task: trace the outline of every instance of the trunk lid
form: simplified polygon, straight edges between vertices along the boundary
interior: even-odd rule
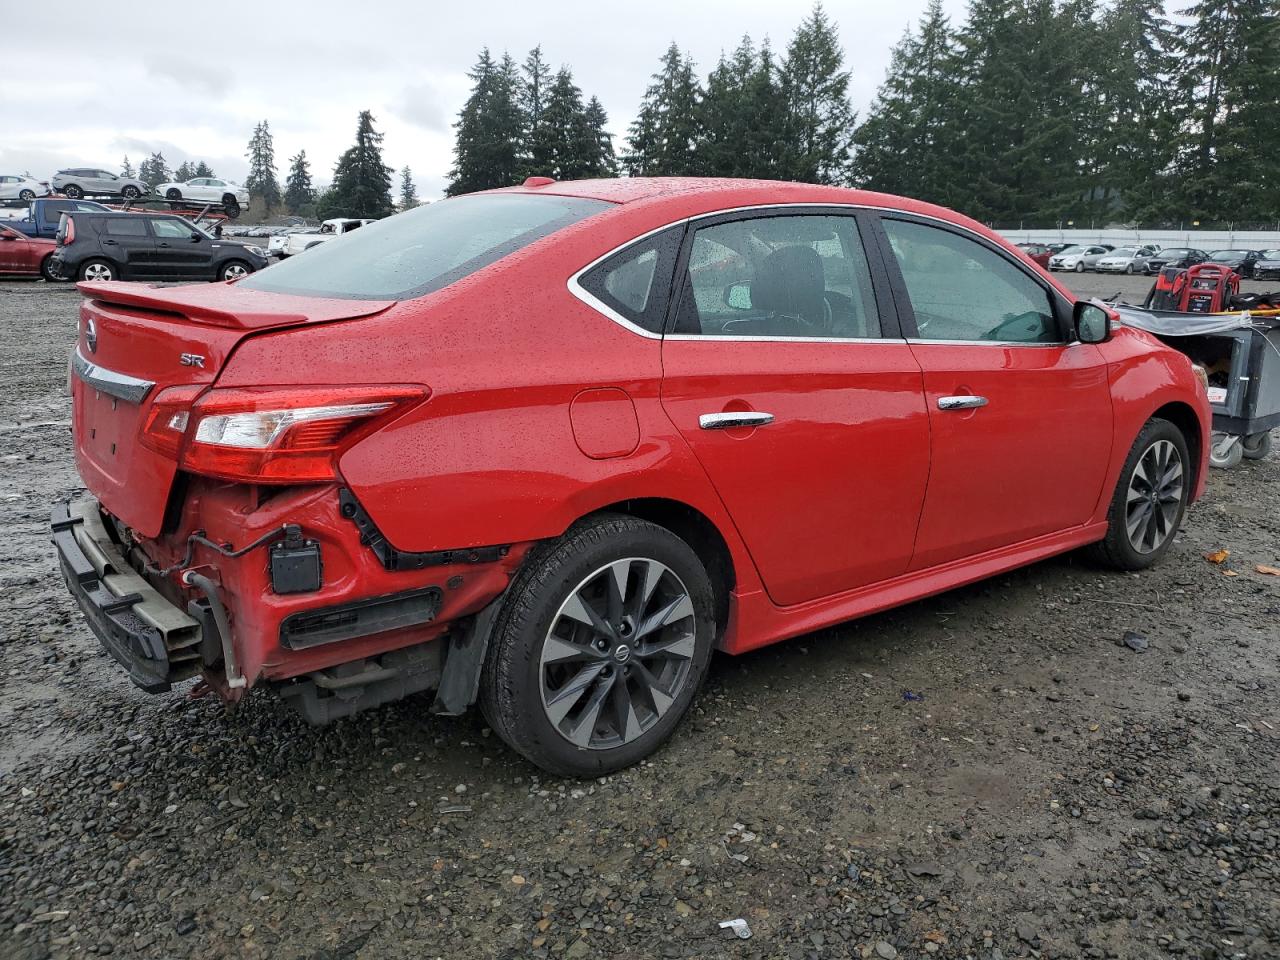
[[[394,301],[362,301],[298,297],[236,289],[234,284],[205,284],[170,287],[98,282],[78,285],[85,295],[72,367],[73,424],[76,465],[87,488],[107,510],[145,538],[159,536],[177,472],[176,461],[139,441],[155,398],[171,386],[198,390],[211,385],[239,342],[258,331],[371,316],[389,308]]]

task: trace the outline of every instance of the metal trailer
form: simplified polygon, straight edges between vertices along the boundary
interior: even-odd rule
[[[1280,426],[1280,317],[1272,311],[1205,316],[1149,310],[1116,303],[1122,322],[1147,330],[1210,371],[1209,397],[1213,415],[1213,432],[1210,461],[1213,467],[1228,468],[1238,465],[1243,458],[1264,459],[1272,448],[1271,430]]]

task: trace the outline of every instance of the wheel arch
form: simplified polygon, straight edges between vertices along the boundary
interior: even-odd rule
[[[577,519],[575,524],[603,513],[621,513],[641,519],[666,529],[688,543],[705,566],[713,587],[718,635],[722,635],[727,625],[731,594],[737,584],[736,572],[731,551],[725,538],[717,526],[705,513],[681,501],[660,497],[646,497],[618,501],[599,508]]]
[[[1199,482],[1205,439],[1202,434],[1201,423],[1194,409],[1187,403],[1180,401],[1171,401],[1160,407],[1152,413],[1151,418],[1163,419],[1172,423],[1183,435],[1187,443],[1190,454],[1193,490]]]

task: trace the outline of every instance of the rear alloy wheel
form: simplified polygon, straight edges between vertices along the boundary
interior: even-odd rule
[[[1241,445],[1242,457],[1260,461],[1268,456],[1272,448],[1272,436],[1269,430],[1259,433],[1252,434],[1243,438]]]
[[[61,280],[61,276],[53,270],[53,254],[49,254],[42,259],[40,266],[40,272],[42,277],[47,281],[54,282]]]
[[[21,201],[29,203],[35,199],[35,194],[33,190],[29,189],[24,189],[19,192],[19,198]]]
[[[141,195],[139,189],[135,186],[131,185],[127,185],[122,189],[122,194],[125,199],[132,200],[136,199]]]
[[[251,267],[243,261],[235,260],[231,260],[222,266],[219,272],[219,276],[222,281],[238,280],[252,272]]]
[[[79,186],[72,184],[64,186],[63,191],[64,195],[70,199],[81,199],[83,196],[83,191]]]
[[[1123,570],[1139,570],[1153,565],[1167,552],[1181,524],[1191,489],[1190,459],[1185,438],[1175,425],[1162,419],[1152,419],[1143,428],[1127,457],[1108,512],[1108,532],[1106,538],[1091,549],[1095,558],[1108,565]]]
[[[714,635],[712,589],[705,569],[691,548],[667,529],[628,516],[603,515],[572,528],[558,543],[531,554],[512,586],[494,626],[481,683],[481,707],[490,725],[512,748],[545,770],[564,776],[599,776],[635,763],[652,753],[668,737],[689,707],[707,669]]]
[[[112,264],[104,260],[96,259],[85,262],[81,267],[79,273],[79,279],[83,281],[97,281],[102,282],[116,280],[115,269]]]
[[[223,199],[223,205],[224,211],[229,218],[234,219],[239,217],[241,209],[237,200],[232,195],[226,195]]]
[[[1130,263],[1125,266],[1125,273],[1128,275],[1133,275],[1135,271],[1134,264]]]

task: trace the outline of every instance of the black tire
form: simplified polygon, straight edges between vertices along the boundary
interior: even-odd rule
[[[1185,436],[1173,423],[1154,417],[1146,423],[1135,441],[1121,471],[1107,515],[1108,529],[1106,537],[1089,548],[1090,555],[1099,563],[1116,569],[1128,571],[1144,569],[1157,563],[1169,549],[1180,528],[1193,482],[1192,465]],[[1181,460],[1181,482],[1175,513],[1161,541],[1148,551],[1139,550],[1133,543],[1127,527],[1130,488],[1140,461],[1157,445],[1171,442]]]
[[[78,279],[82,281],[89,280],[108,281],[120,279],[118,269],[114,264],[107,260],[99,258],[93,258],[82,263],[77,273]],[[89,276],[100,272],[105,267],[106,275]]]
[[[1130,263],[1126,265],[1125,271],[1126,275],[1133,275],[1135,271],[1134,264]]]
[[[78,185],[73,184],[69,184],[64,186],[62,191],[65,196],[70,199],[80,199],[84,196],[83,191]]]
[[[235,259],[226,262],[219,267],[218,274],[219,281],[227,281],[251,274],[254,270],[253,266],[246,261]],[[236,268],[243,270],[243,273],[239,273]]]
[[[40,274],[46,281],[55,282],[62,280],[61,276],[52,271],[53,254],[48,254],[42,260],[40,266]]]
[[[138,198],[141,194],[138,188],[132,185],[126,185],[122,191],[122,196],[128,200],[133,200]]]
[[[239,217],[241,210],[237,200],[232,195],[226,195],[223,199],[223,208],[228,218],[235,219]]]
[[[1271,451],[1273,445],[1270,431],[1263,432],[1249,435],[1243,438],[1241,445],[1242,458],[1260,460],[1266,458]]]
[[[182,200],[182,191],[175,187],[171,187],[163,193],[166,200]]]
[[[19,198],[21,201],[29,203],[35,199],[35,194],[33,190],[29,189],[24,189],[19,192]]]
[[[544,770],[565,777],[599,777],[636,763],[653,753],[670,735],[688,709],[704,679],[716,632],[712,588],[703,564],[690,546],[665,528],[625,515],[603,514],[576,525],[556,542],[537,547],[528,557],[512,583],[493,628],[481,678],[479,702],[487,722],[510,747]],[[647,718],[648,727],[630,739],[623,735],[618,746],[577,746],[554,724],[543,702],[543,649],[565,603],[608,564],[628,559],[634,562],[654,561],[675,575],[692,605],[693,647],[682,682],[665,710]],[[605,675],[613,676],[613,660],[606,657]],[[598,678],[583,690],[597,691]]]

